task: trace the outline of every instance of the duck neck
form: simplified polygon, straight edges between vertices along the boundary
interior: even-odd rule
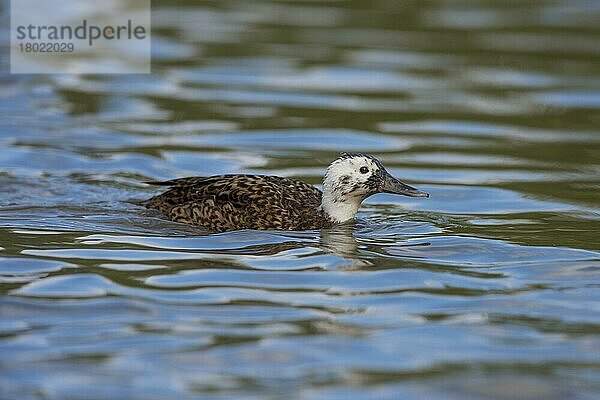
[[[345,222],[354,218],[360,206],[362,199],[355,197],[347,196],[339,196],[327,190],[324,190],[320,207],[322,211],[326,213],[328,217],[337,223]]]

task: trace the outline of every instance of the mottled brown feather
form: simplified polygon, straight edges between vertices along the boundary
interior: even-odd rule
[[[147,182],[154,185],[171,186],[167,191],[141,203],[146,207],[158,210],[172,220],[203,227],[216,232],[244,229],[277,230],[296,230],[319,229],[332,226],[334,222],[319,208],[322,194],[320,190],[302,181],[274,176],[254,175],[221,175],[209,177],[190,177],[161,182]]]

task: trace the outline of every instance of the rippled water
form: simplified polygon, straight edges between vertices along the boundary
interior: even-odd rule
[[[600,179],[600,6],[593,1],[382,1],[282,2],[233,0],[224,2],[154,2],[153,74],[125,76],[1,76],[0,90],[0,397],[17,399],[196,398],[450,398],[596,399],[600,392]],[[363,151],[378,156],[393,174],[432,194],[430,200],[378,195],[365,202],[356,224],[319,232],[238,232],[212,234],[172,222],[128,202],[157,193],[141,181],[193,175],[247,172],[293,176],[319,185],[325,167],[341,151]]]

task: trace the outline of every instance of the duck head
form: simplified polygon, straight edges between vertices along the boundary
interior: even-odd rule
[[[332,162],[328,168],[323,181],[323,194],[321,208],[336,222],[344,222],[353,219],[363,200],[376,193],[390,193],[414,197],[429,197],[429,194],[403,183],[389,174],[380,161],[369,155],[357,153],[342,153],[341,157]]]

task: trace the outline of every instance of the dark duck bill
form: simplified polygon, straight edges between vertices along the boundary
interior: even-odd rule
[[[428,198],[429,194],[425,192],[408,185],[395,178],[386,172],[382,188],[382,193],[387,193],[403,195],[411,197],[424,197]]]

